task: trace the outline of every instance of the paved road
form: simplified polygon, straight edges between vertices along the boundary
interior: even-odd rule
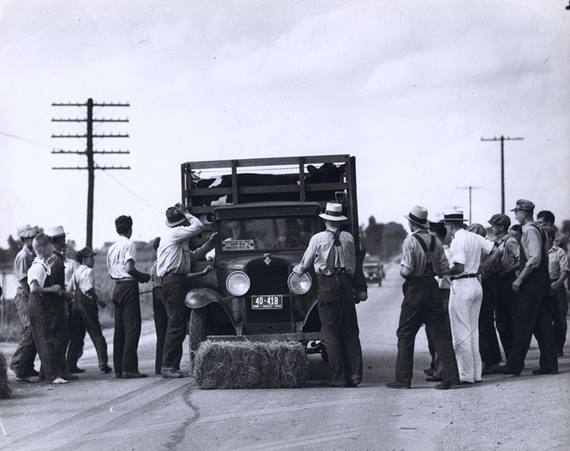
[[[414,383],[411,390],[389,390],[384,384],[393,379],[396,343],[395,333],[401,300],[401,283],[396,266],[391,266],[383,287],[370,287],[370,300],[358,306],[365,367],[363,384],[356,388],[327,388],[319,386],[328,366],[317,356],[310,356],[310,373],[307,387],[302,389],[252,390],[201,390],[196,388],[189,377],[173,380],[153,376],[140,380],[115,380],[112,375],[99,375],[93,350],[88,347],[79,365],[88,369],[79,379],[64,386],[13,383],[14,398],[0,401],[0,450],[236,450],[500,450],[569,449],[570,360],[567,356],[560,359],[561,374],[554,376],[532,376],[529,371],[537,365],[537,350],[534,342],[527,358],[527,368],[521,377],[491,376],[472,388],[444,391],[433,390],[433,383],[426,382],[422,369],[430,365],[424,330],[417,335]],[[144,323],[140,350],[141,370],[152,374],[154,337],[152,323]],[[5,353],[10,354],[10,348],[4,344]]]

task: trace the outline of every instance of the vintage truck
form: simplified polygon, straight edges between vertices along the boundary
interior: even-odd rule
[[[192,288],[187,295],[186,302],[191,311],[189,331],[191,358],[203,340],[294,340],[307,345],[308,352],[322,351],[320,330],[321,326],[316,301],[318,287],[314,272],[298,276],[291,269],[299,263],[311,237],[323,229],[323,222],[319,216],[327,202],[337,201],[343,204],[343,214],[349,219],[341,225],[354,236],[357,252],[360,248],[357,203],[355,158],[348,155],[317,156],[188,162],[182,164],[182,199],[188,210],[206,225],[202,234],[194,238],[191,246],[195,248],[202,244],[213,232],[217,232],[213,262],[206,260],[193,262],[193,272],[201,271],[206,265],[213,265],[215,269],[202,278],[194,279]],[[366,296],[365,278],[361,275],[358,298],[364,300]]]
[[[377,283],[379,287],[382,286],[382,281],[385,276],[384,266],[382,262],[378,259],[370,258],[365,258],[363,262],[363,271],[365,276],[368,283],[371,284]]]

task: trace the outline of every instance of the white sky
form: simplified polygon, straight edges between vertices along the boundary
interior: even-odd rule
[[[472,191],[472,221],[483,223],[500,210],[500,142],[481,142],[481,138],[521,137],[525,140],[505,142],[506,210],[512,209],[518,198],[526,198],[555,213],[558,225],[570,216],[569,175],[570,167],[570,14],[565,0],[467,1],[438,0],[346,1],[258,1],[196,0],[140,1],[94,0],[42,1],[3,0],[0,4],[0,247],[7,247],[6,238],[26,223],[49,227],[62,224],[79,246],[85,245],[87,171],[53,171],[53,166],[86,166],[86,156],[51,154],[51,149],[85,150],[85,139],[51,139],[51,134],[84,134],[84,124],[50,122],[52,118],[85,118],[86,108],[51,106],[52,102],[129,102],[130,108],[95,108],[95,118],[129,117],[129,124],[99,124],[96,133],[129,133],[129,139],[102,139],[94,143],[97,150],[130,150],[131,155],[98,155],[95,162],[102,166],[131,166],[131,171],[96,171],[94,247],[115,239],[114,219],[123,213],[133,216],[134,238],[147,241],[162,233],[166,208],[180,200],[180,164],[186,161],[299,155],[346,154],[356,155],[360,221],[365,224],[373,214],[378,222],[400,221],[417,203],[429,208],[431,220],[455,206],[469,213],[469,191],[458,187],[481,187]]]

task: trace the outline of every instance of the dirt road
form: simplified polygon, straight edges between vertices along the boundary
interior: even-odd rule
[[[412,390],[392,390],[384,387],[394,376],[396,341],[395,333],[401,300],[401,282],[395,266],[390,266],[383,287],[370,287],[370,299],[358,307],[365,366],[364,383],[356,388],[324,388],[319,382],[327,374],[327,365],[317,356],[310,356],[311,371],[307,387],[302,389],[260,390],[200,390],[194,386],[190,377],[174,380],[152,375],[154,338],[152,323],[145,323],[139,353],[142,371],[149,373],[149,379],[121,380],[99,373],[93,348],[88,347],[79,365],[87,369],[79,379],[64,386],[16,383],[11,372],[14,398],[0,401],[0,450],[257,450],[570,450],[570,346],[559,362],[561,373],[554,376],[533,376],[530,371],[538,366],[538,349],[533,341],[526,363],[527,368],[519,378],[497,375],[485,377],[482,383],[470,388],[444,391],[433,390],[434,383],[426,382],[422,369],[430,365],[424,330],[418,334]],[[1,345],[6,354],[11,355],[13,347]]]

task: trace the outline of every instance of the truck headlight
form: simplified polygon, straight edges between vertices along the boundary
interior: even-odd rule
[[[242,296],[247,293],[251,285],[249,277],[243,271],[237,271],[230,274],[226,280],[226,287],[231,294],[235,296]]]
[[[288,279],[288,285],[291,292],[297,295],[302,295],[308,292],[312,285],[312,280],[311,276],[307,273],[300,275],[292,271]]]

